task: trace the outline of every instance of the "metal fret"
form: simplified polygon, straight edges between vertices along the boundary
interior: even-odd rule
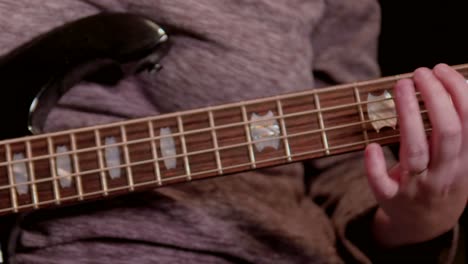
[[[283,138],[283,142],[288,162],[290,162],[292,161],[290,145],[289,146],[289,141],[284,118],[283,107],[280,99],[276,100],[278,112],[282,132],[284,137]]]
[[[256,167],[256,161],[254,152],[253,147],[253,142],[251,137],[250,130],[248,124],[248,120],[247,111],[245,105],[242,105],[241,107],[242,113],[242,117],[245,124],[244,125],[245,132],[248,144],[249,155],[251,163],[251,168],[255,169]]]
[[[356,85],[354,88],[355,99],[357,103],[360,117],[360,121],[362,122],[362,128],[364,139],[367,146],[369,143],[369,139],[366,126],[364,114],[361,101],[360,94],[358,89]]]
[[[32,150],[31,143],[28,139],[28,141],[26,141],[26,153],[28,161],[28,168],[31,184],[32,201],[33,203],[34,208],[37,209],[39,208],[38,199],[38,195],[37,188],[35,180],[35,173],[33,163],[31,160],[32,156]]]
[[[77,153],[76,154],[77,148],[76,139],[74,133],[71,133],[70,135],[71,147],[72,149],[73,165],[76,175],[75,179],[78,196],[78,198],[80,201],[84,199],[82,184],[80,167],[79,163],[79,159]]]
[[[285,163],[286,159],[299,160],[303,158],[311,158],[324,156],[325,153],[329,154],[331,152],[335,153],[361,149],[364,144],[361,140],[341,145],[335,143],[332,136],[328,131],[339,130],[369,122],[365,112],[366,108],[364,98],[362,103],[358,95],[363,96],[358,93],[357,86],[354,91],[356,98],[357,104],[340,104],[340,100],[334,102],[334,96],[318,97],[322,94],[346,91],[350,92],[349,89],[354,87],[351,85],[349,86],[341,86],[328,88],[315,92],[305,92],[279,96],[273,99],[269,98],[252,101],[242,102],[209,108],[197,109],[181,113],[169,114],[156,117],[151,117],[109,125],[95,126],[91,128],[86,128],[73,130],[72,133],[88,133],[94,129],[104,129],[100,130],[96,133],[97,146],[101,145],[99,141],[105,138],[100,138],[98,133],[108,129],[106,128],[118,129],[122,125],[130,125],[126,128],[129,130],[127,134],[130,141],[130,126],[140,124],[145,121],[156,122],[152,123],[156,128],[156,124],[162,123],[164,124],[174,120],[174,118],[178,118],[180,130],[172,135],[168,135],[167,137],[171,136],[171,140],[175,137],[181,136],[182,142],[182,148],[185,149],[183,155],[176,155],[178,150],[168,158],[180,159],[184,158],[186,170],[189,177],[193,178],[214,176],[222,170],[232,172],[244,170],[247,167],[252,166],[253,168],[273,165],[277,165]],[[298,103],[291,105],[291,109],[297,109],[298,111],[291,113],[287,111],[285,101],[276,102],[277,104],[279,115],[276,119],[280,118],[282,131],[283,130],[284,135],[280,136],[280,140],[288,139],[292,145],[292,137],[310,135],[322,135],[321,139],[324,148],[318,146],[312,150],[297,153],[293,145],[289,146],[293,149],[288,148],[284,140],[285,150],[279,150],[280,157],[275,156],[271,157],[270,153],[265,153],[265,158],[260,159],[260,154],[256,157],[257,153],[261,153],[255,147],[257,140],[252,136],[252,132],[255,122],[250,119],[250,113],[255,106],[265,103],[268,104],[275,103],[275,100],[282,100],[285,98],[292,98],[294,102],[297,98]],[[3,190],[10,191],[12,208],[7,208],[0,211],[18,211],[35,206],[34,202],[33,193],[30,199],[19,190],[18,186],[21,187],[33,188],[33,186],[28,186],[31,182],[24,184],[15,184],[23,181],[27,174],[17,172],[17,168],[16,164],[23,166],[27,161],[22,160],[16,161],[18,154],[27,154],[25,153],[16,153],[16,144],[26,144],[23,139],[13,139],[3,142],[10,145],[6,147],[7,149],[8,162],[3,162],[2,166],[8,166],[4,169],[8,169],[10,185],[2,186]],[[226,119],[230,123],[217,125],[212,119],[210,127],[204,126],[203,128],[190,130],[185,133],[183,131],[183,125],[188,130],[187,120],[185,122],[185,116],[190,115],[206,114],[208,110],[212,111],[216,118],[217,111],[230,110],[234,109],[239,110],[239,107],[242,107],[243,122],[237,122],[238,120],[231,120],[232,116],[226,115]],[[83,180],[85,180],[85,175],[91,177],[96,174],[101,173],[103,189],[107,192],[111,193],[115,190],[129,190],[127,185],[114,187],[110,184],[107,190],[107,184],[109,180],[104,172],[109,169],[104,167],[106,160],[105,152],[100,148],[98,149],[94,146],[89,146],[78,150],[77,154],[73,154],[75,169],[79,173],[78,159],[83,159],[90,153],[94,154],[96,150],[100,160],[100,168],[91,168],[88,170],[81,172]],[[215,140],[219,140],[218,145],[223,145],[221,147],[214,144],[212,149],[207,149],[198,151],[190,152],[192,145],[191,136],[203,132],[214,133],[218,138]],[[297,117],[298,122],[316,114],[318,115],[318,122],[311,131],[302,131],[293,133],[292,128],[288,126],[288,132],[285,127],[289,124],[289,118]],[[350,111],[343,111],[345,116],[338,116],[338,120],[345,120],[346,124],[334,126],[328,122],[329,120],[327,113],[333,111],[345,108],[353,108],[358,107],[361,118],[360,122],[355,122],[354,118],[349,118],[351,114],[356,114],[355,110],[350,113]],[[246,157],[240,161],[236,160],[231,164],[227,164],[223,167],[221,163],[225,161],[221,157],[222,154],[230,149],[241,149],[245,151],[245,147],[249,147],[249,153],[250,159]],[[221,142],[221,130],[227,130],[231,128],[243,129],[242,126],[244,126],[246,136],[233,134],[235,138],[231,141],[242,140],[241,144],[234,144],[226,146]],[[213,161],[208,164],[200,164],[200,169],[196,169],[193,162],[195,158],[191,159],[195,155],[201,155],[203,151],[212,155],[214,151],[217,151],[220,159],[216,161],[218,166],[212,166]],[[87,192],[87,185],[83,185],[86,193],[79,189],[78,195],[65,195],[65,191],[59,185],[62,197],[62,203],[67,200],[77,199],[77,196],[86,197],[91,197],[102,193],[102,189],[98,188],[99,189]],[[154,137],[151,133],[152,139],[137,139],[128,143],[127,145],[130,152],[127,160],[132,160],[132,144],[137,144],[150,141],[153,146],[153,157],[157,160],[158,151],[156,146],[160,137]],[[166,177],[158,172],[155,175],[161,185],[162,180],[169,182],[180,182],[186,179],[186,176],[181,165],[179,163],[179,167],[182,172],[176,175],[168,172]],[[386,79],[379,81],[366,82],[361,85],[365,86],[369,85],[374,90],[382,89],[386,87],[388,81]],[[152,160],[148,152],[148,160],[135,161],[131,166],[132,171],[136,173],[135,166],[154,163],[156,172],[158,170],[155,166],[159,163]],[[379,137],[370,139],[377,142],[381,140],[397,142],[398,136],[398,131],[391,133],[388,131],[391,136]],[[316,109],[309,109],[302,111],[304,103],[309,103],[308,98],[315,95]],[[138,182],[136,177],[134,184],[135,188],[146,186],[152,189],[156,183],[154,180],[147,182]],[[54,201],[52,196],[50,201],[44,201],[42,198],[42,193],[39,192],[37,204],[42,208],[42,204],[53,203]],[[48,158],[45,155],[44,156],[32,157],[33,163],[33,168],[38,172],[39,167],[35,161]],[[54,140],[54,144],[58,144],[55,139],[61,135],[65,135],[70,133],[70,131],[50,134]],[[43,179],[36,175],[36,183],[46,183],[52,179],[48,177]],[[37,135],[26,140],[45,140],[47,135]],[[369,133],[364,138],[372,137],[370,131],[363,131]],[[61,177],[61,171],[57,168],[56,174]],[[76,134],[78,142],[77,143],[81,143],[81,137]],[[60,150],[55,149],[54,158]],[[73,147],[75,152],[77,148],[74,142]],[[41,190],[40,185],[37,185],[37,191]],[[121,164],[117,167],[123,168],[125,164]],[[314,129],[318,127],[318,123],[320,123],[320,129]],[[77,188],[81,189],[81,185],[77,184]],[[322,101],[323,107],[320,106],[320,100]],[[33,143],[32,147],[34,152],[35,145]],[[285,108],[283,110],[281,103],[283,103]],[[121,143],[114,145],[120,147]],[[73,177],[79,178],[74,173]],[[192,166],[192,170],[190,173],[190,166]],[[360,106],[363,102],[365,106]],[[153,132],[157,135],[157,130]],[[203,158],[201,162],[206,162]],[[187,161],[192,161],[192,165]],[[275,120],[272,118],[267,121]],[[57,166],[59,163],[56,159]],[[286,116],[283,112],[282,111],[286,112]],[[177,143],[175,148],[178,148]],[[31,166],[28,170],[31,171]],[[9,207],[9,202],[6,201]],[[202,143],[206,145],[207,142]],[[209,169],[208,165],[212,167]],[[181,121],[183,119],[185,123]],[[207,145],[211,143],[209,141]],[[255,160],[257,157],[258,161]],[[81,165],[84,166],[83,162]]]
[[[327,135],[325,129],[325,127],[322,113],[320,104],[320,100],[318,94],[314,94],[314,97],[316,108],[319,111],[317,112],[319,124],[321,131],[322,142],[325,150],[325,154],[328,155],[330,155],[330,150]]]
[[[217,165],[218,173],[219,175],[223,174],[223,170],[221,160],[219,149],[219,147],[215,125],[213,113],[212,111],[208,111],[210,127],[211,129],[211,133],[213,145],[213,147],[215,150],[215,156]]]
[[[123,126],[120,126],[122,139],[123,145],[124,154],[124,158],[126,166],[127,180],[129,185],[129,189],[130,191],[134,191],[135,187],[134,186],[134,180],[132,170],[130,165],[130,157],[128,148],[128,144],[125,126],[121,125]]]
[[[18,200],[15,188],[16,184],[15,180],[14,179],[14,174],[12,164],[12,159],[11,146],[8,144],[5,145],[6,153],[6,157],[8,165],[8,177],[10,185],[10,196],[12,208],[15,213],[18,212]]]
[[[108,188],[106,174],[105,170],[103,154],[101,149],[102,145],[99,131],[96,129],[94,130],[96,146],[98,147],[97,153],[100,172],[101,185],[102,185],[103,192],[103,196],[107,196],[108,194]]]
[[[152,121],[148,121],[149,137],[150,135],[151,143],[152,157],[154,161],[153,163],[154,167],[154,172],[156,179],[158,185],[161,186],[162,184],[161,174],[159,164],[157,151],[157,147],[154,138],[155,138],[154,129]]]
[[[187,153],[187,148],[185,139],[183,123],[182,118],[180,115],[177,116],[178,128],[180,135],[181,144],[184,161],[186,174],[187,174],[187,180],[192,180],[191,171],[189,163],[189,161]]]
[[[58,206],[61,202],[60,195],[57,178],[56,167],[55,162],[55,158],[51,157],[49,159],[50,172],[53,180],[52,179],[54,198],[55,202]],[[48,151],[50,155],[54,155],[55,153],[53,146],[52,138],[48,136],[47,141],[48,147]]]

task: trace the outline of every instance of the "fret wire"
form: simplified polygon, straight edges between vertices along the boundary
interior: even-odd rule
[[[21,162],[25,162],[28,160],[24,159],[26,160],[20,160],[16,161],[19,163]],[[388,117],[390,118],[386,118],[384,119],[395,118],[393,117]],[[421,113],[427,112],[427,110],[423,111]],[[10,160],[10,164],[13,163],[17,163],[15,162],[11,162]],[[375,121],[371,121],[373,122],[377,121],[379,120],[373,120]],[[370,122],[370,121],[366,121],[368,122],[364,122],[366,123]],[[63,153],[66,154],[70,154],[68,153]],[[340,127],[344,127],[346,126],[342,126]],[[335,127],[335,129],[337,128],[339,127]],[[3,164],[7,164],[9,163],[5,163]],[[355,124],[350,124],[353,125]],[[101,148],[96,148],[99,149]],[[74,154],[76,153],[71,153]],[[327,130],[329,130],[328,128]],[[56,156],[58,156],[57,154]],[[45,157],[47,157],[46,155]]]
[[[114,166],[101,169],[90,170],[82,172],[81,171],[81,175],[93,174],[94,173],[99,173],[106,170],[113,169],[122,168],[126,165],[121,165],[119,166]],[[289,138],[308,135],[313,134],[320,133],[322,132],[321,128],[316,130],[311,131],[296,133],[288,135]],[[324,130],[328,131],[341,129],[353,126],[362,124],[362,122],[356,122],[354,123],[327,128]],[[227,150],[246,146],[250,143],[240,143],[238,144],[231,145],[218,148],[217,150]],[[215,151],[217,149],[205,149],[207,150],[202,150],[194,152],[187,153],[188,156],[193,155],[198,155]],[[137,166],[146,164],[149,162],[153,162],[156,160],[145,160],[147,161],[135,162],[130,164],[130,166]],[[156,161],[162,161],[168,158],[176,158],[183,157],[183,155],[174,155],[164,158],[160,158]],[[385,120],[389,119],[396,118],[396,116],[388,117],[370,121],[369,119],[366,123]],[[46,179],[42,179],[37,181],[39,183],[50,181],[50,177]],[[262,141],[272,140],[272,138],[266,139],[259,139],[258,142],[264,142]],[[285,136],[281,136],[279,137],[274,137],[273,139],[281,139]],[[67,175],[67,177],[72,177],[76,174],[70,174],[72,175]],[[0,191],[1,190],[6,188],[0,187]],[[65,176],[60,176],[57,178],[61,178]],[[29,181],[24,184],[30,183]],[[21,183],[17,185],[22,185]]]
[[[89,174],[98,173],[104,170],[121,168],[125,165],[116,166],[110,167],[103,169],[98,169],[81,172],[81,175],[85,175]],[[312,134],[319,133],[323,130],[318,129],[316,130],[310,131],[291,134],[288,136],[291,138],[293,137],[304,136]],[[236,144],[218,148],[218,150],[227,150],[245,146],[249,143],[240,143]],[[326,130],[335,130],[342,129],[347,127],[361,124],[361,122],[357,122],[351,124],[345,125],[326,128]],[[202,150],[194,152],[189,153],[186,155],[197,155],[211,152],[216,149],[205,149],[207,150]],[[143,161],[141,162],[136,162],[130,164],[133,166],[143,165],[149,161]],[[392,117],[388,117],[375,120],[371,121],[366,122],[371,122],[384,120],[394,118],[397,116]],[[181,157],[184,155],[174,155],[166,158],[176,158]],[[41,179],[36,182],[45,182],[51,179]],[[263,139],[257,140],[260,142],[268,140],[271,140],[271,138],[267,139]],[[285,136],[281,136],[280,137],[276,137],[273,139],[281,139]],[[165,160],[161,158],[157,161],[162,161]],[[71,176],[75,176],[73,173]],[[3,189],[1,186],[0,190]]]
[[[56,171],[55,158],[49,158],[49,160],[50,172],[52,176],[52,180],[53,190],[55,202],[58,206],[61,202],[61,199],[58,184],[58,179]],[[48,150],[49,154],[53,154],[54,152],[52,139],[53,138],[49,137],[47,138]]]
[[[217,136],[216,129],[214,129],[215,125],[213,112],[210,110],[209,112],[208,110],[210,129],[211,127],[211,133],[213,146],[215,150],[215,156],[219,175],[223,174],[223,170],[220,155],[220,153],[218,149],[219,147],[218,140]]]
[[[356,85],[354,88],[355,101],[356,100],[358,104],[359,102],[358,109],[361,123],[362,122],[363,122],[362,126],[363,136],[367,146],[369,143],[369,139],[367,131],[367,127],[365,123],[364,125],[365,119],[364,113],[361,103],[360,105],[361,101],[360,93]]]
[[[318,149],[315,150],[292,154],[292,158],[319,153],[325,151],[325,149]],[[337,150],[350,147],[362,145],[364,141],[357,142],[336,146],[329,148],[332,150]],[[285,156],[281,157],[276,157],[259,161],[256,163],[260,164],[282,160],[286,158]],[[252,165],[252,162],[240,164],[225,167],[225,170],[240,168]],[[169,182],[180,179],[185,179],[187,175],[181,175],[164,179],[164,181]],[[157,183],[156,181],[147,181],[149,182],[136,183],[134,187],[142,187],[150,185]],[[401,136],[398,134],[374,139],[374,142],[395,138]],[[195,173],[192,175],[200,175],[217,172],[217,169],[213,169]],[[127,188],[126,186],[119,187],[108,189],[109,192],[121,191]],[[96,191],[94,192],[86,193],[85,196],[91,196],[96,195],[103,194],[103,191]],[[30,208],[34,204],[27,204],[25,205],[17,206],[17,210],[20,209]],[[68,200],[72,200],[78,198],[78,195],[61,198],[63,201]],[[55,200],[45,201],[39,202],[39,206],[53,203]],[[0,209],[0,213],[7,212],[13,210],[13,208],[8,208],[4,209]],[[429,132],[433,129],[426,129],[425,132]]]
[[[158,184],[160,187],[162,184],[161,174],[160,170],[158,156],[157,151],[157,147],[155,142],[156,141],[152,139],[155,138],[154,131],[154,129],[152,121],[148,121],[148,123],[149,135],[152,140],[151,139],[151,144],[152,156],[155,161],[154,163],[153,161],[154,171],[155,177]]]
[[[128,146],[127,135],[126,130],[124,125],[120,126],[120,130],[122,138],[122,143],[124,143],[123,147],[125,164],[127,165],[126,167],[127,179],[130,191],[134,191],[134,178],[131,166],[128,166],[129,163],[130,165],[130,158]]]
[[[104,161],[103,154],[101,149],[100,148],[97,152],[98,158],[99,168],[100,174],[100,178],[103,191],[104,189],[103,195],[106,196],[108,195],[108,188],[106,174],[106,168],[104,165]],[[96,145],[100,147],[102,146],[99,130],[95,129],[97,130],[94,130],[95,141]]]
[[[294,158],[318,153],[326,151],[323,148],[319,149],[296,153],[290,155]],[[338,150],[351,147],[362,145],[366,141],[355,142],[336,146],[329,148],[332,150]],[[280,157],[276,157],[259,161],[256,163],[260,164],[274,161],[283,160],[287,157],[281,155]],[[225,170],[239,168],[252,165],[252,161],[248,163],[246,163],[228,166],[224,168]],[[373,142],[376,142],[395,138],[400,137],[400,133],[395,135],[387,136],[373,139]],[[169,177],[162,181],[171,181],[177,179],[183,179],[187,177],[186,175],[181,175],[177,176]],[[195,173],[192,175],[202,175],[207,173],[216,172],[218,169],[214,169],[210,170],[207,170]],[[140,187],[149,184],[153,184],[154,180],[150,182],[146,182],[135,184],[135,187]],[[86,196],[90,196],[96,194],[102,194],[102,191],[98,191],[84,194]],[[140,165],[145,164],[149,162],[153,162],[153,160],[146,160],[148,161],[135,162],[134,164]],[[122,190],[128,187],[116,187],[118,188],[109,189],[109,191]],[[123,167],[125,165],[120,165],[109,168],[111,169]],[[16,184],[15,183],[13,187],[22,185],[30,183],[26,182],[27,183]],[[430,128],[425,130],[425,132],[429,132],[433,130]],[[71,197],[65,197],[61,199],[64,200]],[[5,189],[3,185],[0,189]],[[39,180],[44,182],[44,179]],[[38,204],[41,205],[41,202]],[[72,177],[75,175],[71,175]]]
[[[244,120],[244,128],[247,140],[247,144],[249,153],[249,157],[251,162],[251,168],[255,169],[256,167],[256,160],[253,148],[253,144],[250,132],[250,130],[247,124],[248,120],[247,111],[245,105],[242,105],[241,107],[243,122]]]
[[[106,124],[98,125],[91,127],[80,128],[67,131],[61,131],[48,134],[50,136],[62,136],[71,133],[89,132],[95,129],[113,128],[120,125],[129,125],[147,121],[154,121],[174,117],[178,115],[196,114],[206,112],[206,108],[200,108],[202,109],[197,109],[156,116],[135,119]],[[266,97],[266,98],[240,102],[227,104],[214,107],[211,107],[212,110],[221,110],[233,107],[238,107],[242,105],[248,105],[271,101],[274,98],[284,99],[295,98],[316,94],[335,92],[352,89],[354,86],[347,84],[344,84],[320,89],[312,89],[300,92],[286,94],[274,97]],[[390,86],[394,84],[396,77],[389,77],[359,82],[358,85],[362,87],[373,85]],[[23,143],[24,138],[18,138],[14,139],[3,140],[3,144]],[[458,65],[452,66],[455,70],[460,71],[466,70],[468,68],[468,64]],[[38,139],[44,139],[44,135],[37,135],[33,136],[28,136],[29,140]],[[399,75],[399,79],[412,77],[412,73]],[[385,87],[379,89],[385,89]]]
[[[243,105],[249,105],[267,102],[278,98],[284,100],[284,99],[297,98],[310,95],[323,93],[336,92],[353,88],[350,84],[344,84],[318,89],[312,89],[278,96],[233,103],[212,107],[210,108],[213,110],[221,110],[234,107],[239,107]],[[201,108],[199,109],[189,110],[185,111],[143,118],[140,118],[113,123],[97,125],[92,127],[87,127],[75,129],[68,131],[62,131],[50,133],[49,136],[62,136],[71,133],[91,132],[95,129],[99,129],[112,128],[121,125],[129,125],[147,121],[157,121],[162,119],[175,117],[178,115],[184,115],[201,113],[206,112],[206,108]],[[363,87],[373,85],[392,85],[395,80],[393,76],[359,82],[358,85]],[[451,66],[458,71],[463,70],[468,68],[468,64],[461,65]],[[4,141],[4,143],[15,143],[20,142],[24,139],[9,139]],[[28,137],[31,139],[43,139],[44,135],[37,135]],[[400,75],[400,78],[408,78],[412,76],[412,73],[408,73]]]
[[[314,95],[314,99],[316,106],[317,110],[319,111],[317,115],[318,115],[318,119],[320,128],[322,130],[321,135],[322,141],[325,151],[325,153],[326,155],[330,155],[329,145],[327,135],[325,131],[325,127],[322,113],[321,111],[320,100],[317,94]]]
[[[184,134],[184,130],[182,118],[179,114],[179,116],[177,116],[178,129],[181,134],[180,138],[183,155],[184,162],[185,166],[185,170],[187,175],[187,180],[190,181],[192,180],[191,170],[190,168],[189,161],[187,153],[187,148]]]
[[[14,179],[13,165],[10,163],[7,168],[8,172],[8,177],[10,184],[10,196],[12,207],[13,212],[18,212],[18,200],[16,190],[15,191],[17,185],[16,181]],[[10,143],[5,145],[6,154],[6,158],[8,162],[12,162],[12,156]]]
[[[283,143],[285,150],[286,155],[289,162],[292,162],[291,151],[288,138],[288,134],[286,128],[285,119],[283,118],[279,118],[282,132],[284,136],[283,139]],[[284,116],[282,102],[281,104],[281,100],[277,99],[279,100],[276,100],[278,112],[279,117],[280,116]]]
[[[34,166],[32,161],[28,162],[28,169],[31,183],[31,187],[32,199],[34,206],[35,210],[39,208],[38,203],[38,198],[37,187],[35,183],[36,179],[35,175]],[[29,161],[30,158],[31,160],[32,154],[32,150],[31,143],[28,139],[26,142],[26,155]]]
[[[78,197],[79,201],[84,199],[83,192],[81,174],[79,162],[79,158],[76,152],[77,148],[76,138],[74,133],[71,133],[70,136],[71,145],[72,151],[72,155],[74,168],[76,175],[75,179],[77,191],[78,193]]]
[[[12,164],[11,159],[11,153],[10,155],[10,163],[8,164]],[[396,136],[391,136],[394,137]],[[362,121],[361,123],[363,123]],[[11,173],[10,175],[12,175]],[[374,100],[374,102],[375,102],[375,101]],[[10,169],[11,171],[11,168]],[[15,183],[15,185],[16,185],[16,184]]]
[[[253,123],[256,121],[242,121],[244,122],[231,123],[233,124],[219,126],[212,128],[207,128],[180,133],[174,133],[170,135],[164,136],[159,136],[152,138],[146,138],[142,139],[134,140],[127,144],[132,144],[145,143],[151,140],[158,140],[164,138],[175,136],[180,136],[183,134],[188,135],[197,134],[203,132],[208,132],[215,128],[217,130],[221,129],[230,128],[238,126],[247,124],[248,125]],[[278,118],[286,118],[302,116],[310,114],[318,113],[320,111],[314,110],[309,110],[290,114],[269,118],[262,119],[262,121],[269,121],[274,120]],[[104,149],[108,147],[115,147],[122,146],[122,143],[114,143],[107,146],[100,146],[85,148],[76,151],[78,154],[91,151],[96,151]],[[31,161],[47,158],[73,154],[71,151],[68,151],[58,154],[37,156],[32,158]],[[358,106],[354,103],[336,107],[321,108],[322,113],[332,109],[335,110],[350,106]],[[383,101],[392,100],[392,98],[388,99],[379,99],[371,102],[375,103]],[[21,163],[27,161],[25,158],[20,160],[12,161],[12,163]],[[0,166],[8,164],[7,162],[1,162]],[[420,111],[421,114],[427,111]],[[28,137],[28,139],[32,139],[32,137]],[[374,120],[373,122],[378,120]]]

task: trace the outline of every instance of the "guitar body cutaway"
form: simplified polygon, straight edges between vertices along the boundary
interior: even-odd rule
[[[129,72],[123,72],[123,68],[138,71],[159,67],[158,60],[167,52],[168,38],[163,29],[153,22],[141,16],[122,13],[103,13],[68,23],[36,38],[24,44],[0,58],[0,86],[2,90],[0,100],[0,111],[3,125],[0,131],[0,139],[18,137],[27,135],[31,132],[38,133],[50,110],[61,96],[70,88],[79,81],[86,80],[108,83],[116,82]]]

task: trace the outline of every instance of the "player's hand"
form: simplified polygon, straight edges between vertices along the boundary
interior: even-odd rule
[[[382,246],[392,247],[428,241],[454,228],[467,204],[468,194],[468,86],[464,77],[445,64],[439,64],[432,70],[423,67],[415,71],[412,78],[399,81],[395,87],[395,97],[401,134],[400,163],[388,171],[386,166],[381,147],[376,144],[369,145],[366,150],[366,164],[368,180],[380,206],[374,218],[373,235]],[[419,91],[426,106],[433,130],[429,139],[426,135],[415,91]]]

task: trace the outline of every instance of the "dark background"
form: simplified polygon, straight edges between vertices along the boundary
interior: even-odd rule
[[[468,1],[449,1],[380,0],[382,11],[382,30],[379,57],[382,70],[384,75],[390,75],[409,72],[420,66],[433,66],[440,61],[450,64],[459,64],[468,63],[468,28]]]
[[[380,39],[379,62],[384,76],[410,72],[420,66],[431,67],[438,63],[442,62],[452,65],[468,63],[468,18],[468,0],[461,1],[446,1],[380,0],[382,11],[382,31]],[[468,213],[466,209],[462,222],[462,238],[456,263],[468,263],[466,255],[468,251],[467,237]]]

